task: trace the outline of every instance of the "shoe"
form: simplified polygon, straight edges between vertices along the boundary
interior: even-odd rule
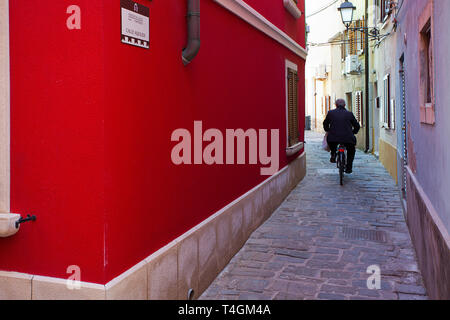
[[[337,163],[336,158],[336,156],[332,156],[330,159],[330,162],[333,163]]]
[[[347,174],[352,174],[353,173],[352,169],[346,169],[345,172]]]

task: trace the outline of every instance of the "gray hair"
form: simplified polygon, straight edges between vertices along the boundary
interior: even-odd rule
[[[345,100],[341,99],[337,99],[335,103],[338,108],[340,107],[343,108],[347,105],[346,104]]]

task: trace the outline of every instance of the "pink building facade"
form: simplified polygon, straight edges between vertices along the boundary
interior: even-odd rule
[[[429,296],[434,299],[450,299],[450,203],[449,199],[450,185],[450,149],[448,145],[448,138],[450,134],[450,127],[447,122],[450,118],[450,98],[448,73],[450,69],[448,58],[450,42],[446,32],[448,28],[450,16],[450,5],[449,1],[427,0],[418,0],[411,3],[405,2],[398,14],[396,66],[398,73],[395,84],[396,96],[401,98],[397,100],[396,118],[401,119],[403,130],[398,130],[399,152],[398,156],[399,172],[398,181],[403,190],[403,197],[407,221],[418,258],[419,264]]]

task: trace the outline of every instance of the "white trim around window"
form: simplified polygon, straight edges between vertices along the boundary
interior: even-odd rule
[[[281,44],[305,60],[307,56],[307,50],[301,46],[295,41],[254,9],[247,4],[242,0],[213,0],[226,9],[230,11],[257,29]]]

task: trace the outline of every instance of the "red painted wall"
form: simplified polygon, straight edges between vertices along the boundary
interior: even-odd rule
[[[79,265],[82,269],[82,276],[88,281],[103,281],[104,178],[103,170],[104,156],[103,130],[104,116],[103,51],[98,40],[102,38],[101,18],[103,5],[101,1],[42,1],[38,4],[23,0],[10,1],[11,68],[11,211],[23,214],[31,213],[37,216],[37,222],[23,225],[18,234],[10,238],[0,239],[0,269],[61,277],[66,277],[66,268],[70,265]],[[66,8],[74,2],[83,7],[82,31],[69,31],[66,26]]]
[[[199,223],[267,178],[260,175],[259,166],[174,166],[171,161],[171,133],[178,128],[187,128],[193,133],[193,121],[202,120],[205,129],[280,129],[280,169],[289,162],[284,153],[286,125],[285,104],[285,58],[299,64],[299,76],[303,80],[304,61],[284,47],[211,1],[202,0],[201,51],[187,68],[181,63],[181,51],[186,44],[185,3],[178,0],[154,1],[143,0],[137,1],[150,7],[150,51],[120,43],[120,1],[65,0],[53,1],[46,0],[29,10],[27,0],[15,0],[10,3],[11,26],[12,120],[11,190],[12,212],[37,214],[38,220],[25,226],[15,237],[0,240],[0,269],[66,278],[67,265],[80,265],[82,272],[82,281],[105,283]],[[82,30],[73,31],[67,30],[65,9],[73,3],[82,8]],[[292,18],[283,8],[273,18],[275,24]],[[304,115],[304,85],[300,82],[299,114]],[[304,30],[304,23],[299,20],[295,29]],[[302,134],[304,121],[300,116],[300,129]]]

